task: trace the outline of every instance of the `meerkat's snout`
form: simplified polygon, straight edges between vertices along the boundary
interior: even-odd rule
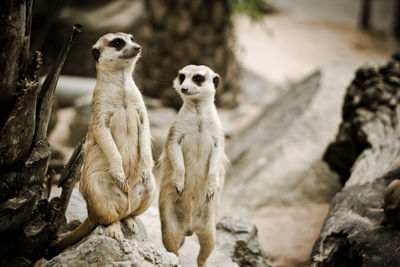
[[[188,88],[181,88],[182,93],[187,93],[188,92]]]
[[[141,46],[140,46],[136,44],[132,47],[127,47],[127,48],[123,50],[123,54],[119,57],[122,58],[126,59],[130,58],[133,58],[137,56],[141,53]]]

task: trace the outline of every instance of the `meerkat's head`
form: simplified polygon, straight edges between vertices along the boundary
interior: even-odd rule
[[[121,69],[135,64],[141,53],[141,46],[136,43],[133,36],[130,34],[119,32],[117,33],[110,33],[103,36],[99,38],[97,42],[93,46],[91,51],[92,55],[96,62],[97,66],[105,67],[111,69]]]
[[[202,65],[199,66],[195,65],[187,65],[178,72],[178,76],[173,80],[173,86],[178,93],[179,93],[183,100],[188,99],[194,101],[199,101],[209,99],[213,99],[215,94],[216,89],[219,87],[221,78],[218,74],[213,72],[209,67]]]

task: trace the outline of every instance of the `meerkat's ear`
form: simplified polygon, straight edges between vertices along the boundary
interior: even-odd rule
[[[219,84],[220,86],[220,81],[221,79],[219,75],[215,73],[213,76],[213,82],[216,90],[217,88],[218,90]]]
[[[98,62],[98,61],[100,57],[101,53],[99,49],[95,47],[92,47],[91,53],[96,62]]]

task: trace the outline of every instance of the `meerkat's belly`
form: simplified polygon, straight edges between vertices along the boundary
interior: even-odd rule
[[[128,177],[137,175],[139,161],[138,138],[138,128],[140,123],[138,114],[136,110],[132,108],[121,108],[115,111],[110,118],[109,126],[112,136],[117,147],[121,155],[125,174]]]
[[[205,191],[205,186],[207,179],[208,174],[209,160],[213,145],[213,141],[212,136],[206,133],[200,133],[191,133],[185,135],[182,141],[183,154],[185,167],[185,190],[197,190]]]

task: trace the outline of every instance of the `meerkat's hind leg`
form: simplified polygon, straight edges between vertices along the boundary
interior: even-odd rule
[[[124,236],[121,229],[119,220],[115,222],[111,224],[107,227],[109,232],[110,237],[114,238],[119,241],[123,241],[124,240]]]
[[[214,248],[216,240],[216,231],[215,227],[209,227],[207,230],[207,228],[200,231],[196,233],[200,244],[200,250],[199,254],[197,258],[197,262],[199,267],[203,267],[207,265],[206,264],[207,259],[211,253]]]
[[[127,226],[132,233],[134,234],[138,233],[137,232],[138,227],[135,221],[133,216],[129,216],[125,218],[124,221],[127,225]]]

